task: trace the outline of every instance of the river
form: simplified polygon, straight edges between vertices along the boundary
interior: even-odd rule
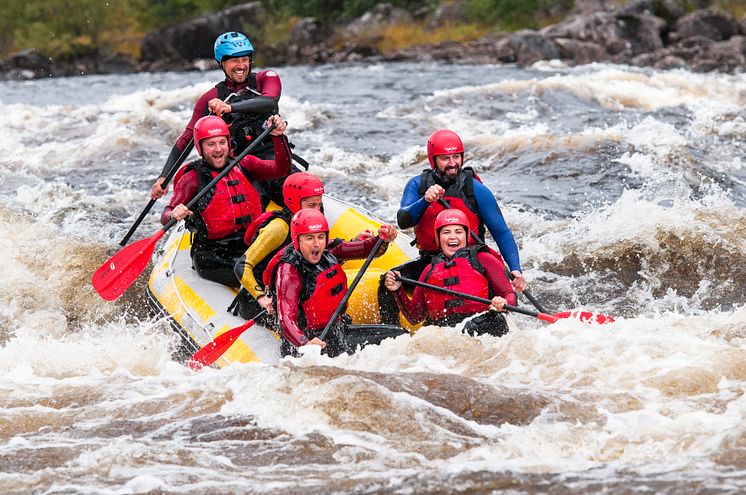
[[[147,192],[200,94],[221,78],[218,72],[92,76],[0,83],[0,244],[4,253],[0,285],[0,492],[9,494],[274,493],[298,494],[525,493],[743,493],[746,489],[746,105],[746,75],[700,74],[598,64],[572,68],[545,62],[523,70],[509,65],[369,64],[277,68],[284,84],[280,109],[289,124],[288,136],[331,193],[393,221],[405,182],[427,165],[423,146],[433,129],[449,126],[464,138],[467,159],[494,193],[517,240],[526,277],[536,298],[553,311],[581,308],[615,316],[616,323],[591,326],[569,318],[552,325],[519,314],[511,317],[517,329],[502,338],[465,336],[452,329],[434,327],[335,359],[308,355],[271,366],[254,363],[193,372],[170,358],[178,340],[165,321],[153,318],[144,302],[145,275],[116,302],[104,302],[90,286],[91,273],[119,249],[118,242],[147,202]],[[161,201],[134,235],[136,240],[156,233]]]

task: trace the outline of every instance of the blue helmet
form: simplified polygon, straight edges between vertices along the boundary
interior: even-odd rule
[[[215,59],[220,63],[227,58],[231,58],[248,56],[253,57],[254,49],[249,39],[243,34],[236,32],[227,32],[220,35],[216,40],[214,46],[214,51]]]

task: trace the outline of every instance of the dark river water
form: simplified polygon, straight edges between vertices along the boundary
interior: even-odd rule
[[[277,68],[284,85],[279,109],[289,123],[288,136],[332,194],[393,221],[405,182],[427,166],[424,144],[435,128],[449,127],[463,136],[467,159],[495,195],[519,245],[523,267],[534,295],[553,311],[583,308],[616,316],[613,325],[587,325],[569,318],[551,326],[522,315],[511,316],[515,330],[502,338],[465,336],[452,329],[432,327],[337,359],[308,355],[274,364],[238,364],[194,373],[170,357],[178,341],[166,322],[152,317],[144,302],[144,276],[116,303],[102,301],[90,286],[90,275],[119,248],[118,242],[148,201],[147,193],[199,95],[220,79],[219,72],[100,76],[0,83],[0,248],[0,493],[90,494],[175,493],[391,493],[743,493],[746,489],[746,124],[746,75],[699,74],[599,65],[571,68],[547,63],[528,68],[426,64],[363,64]],[[156,233],[162,201],[139,228],[136,239]]]

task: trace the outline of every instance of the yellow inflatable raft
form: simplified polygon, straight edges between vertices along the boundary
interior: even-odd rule
[[[191,236],[183,222],[173,228],[165,244],[154,253],[152,260],[153,266],[148,285],[149,300],[156,310],[170,318],[173,326],[184,338],[193,352],[207,344],[220,334],[244,323],[243,319],[228,312],[227,308],[237,293],[228,287],[200,278],[193,269],[190,256]],[[347,312],[356,324],[374,324],[380,321],[377,294],[380,276],[389,269],[417,256],[417,250],[410,245],[411,237],[400,234],[384,255],[374,260],[350,298]],[[259,361],[269,363],[277,362],[280,357],[280,343],[279,336],[257,323],[246,331],[216,363],[221,367],[233,362]],[[330,238],[349,239],[366,229],[374,231],[383,223],[372,215],[347,203],[329,196],[324,196],[324,209],[331,228]],[[343,266],[350,284],[364,260],[346,262]]]

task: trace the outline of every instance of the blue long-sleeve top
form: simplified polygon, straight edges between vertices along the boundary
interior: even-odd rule
[[[506,222],[494,197],[487,187],[478,181],[474,180],[474,193],[478,208],[478,215],[487,228],[494,239],[502,256],[511,271],[517,270],[522,272],[518,250],[514,237]],[[397,224],[402,229],[412,228],[419,222],[430,203],[425,200],[424,196],[419,195],[421,174],[409,180],[405,187],[397,216]]]

